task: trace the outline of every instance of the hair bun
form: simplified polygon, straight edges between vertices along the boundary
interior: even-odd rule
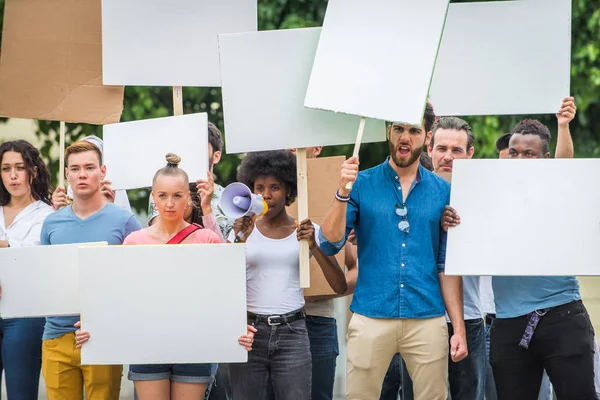
[[[181,161],[181,158],[175,154],[173,153],[167,153],[166,156],[167,166],[172,167],[178,167]]]

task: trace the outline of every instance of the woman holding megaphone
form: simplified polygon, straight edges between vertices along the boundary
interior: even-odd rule
[[[305,319],[303,290],[300,286],[299,261],[300,240],[307,240],[313,257],[318,261],[326,279],[335,292],[341,294],[346,291],[346,279],[335,258],[325,256],[319,248],[315,233],[319,228],[306,219],[299,224],[287,214],[286,207],[293,203],[297,195],[296,160],[294,155],[287,151],[268,151],[248,154],[242,163],[237,178],[251,190],[253,194],[263,196],[260,201],[255,197],[250,197],[249,210],[256,210],[237,219],[228,241],[246,243],[248,324],[257,329],[247,364],[230,364],[230,377],[233,400],[264,400],[267,396],[267,383],[271,377],[276,400],[309,400],[311,392],[311,356]],[[241,192],[236,196],[231,196],[231,202],[240,205]],[[257,218],[257,214],[262,208],[264,216]],[[226,197],[224,192],[221,207],[226,213],[223,202]],[[259,207],[261,200],[267,207]]]

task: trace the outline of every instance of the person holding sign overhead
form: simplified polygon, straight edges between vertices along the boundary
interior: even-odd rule
[[[450,188],[448,183],[421,166],[419,161],[426,139],[426,129],[422,126],[411,126],[395,122],[388,126],[390,157],[377,167],[358,173],[358,160],[353,156],[342,165],[340,184],[333,203],[324,220],[320,235],[321,247],[326,254],[333,255],[341,249],[352,229],[356,232],[359,262],[359,273],[351,309],[354,313],[348,329],[347,400],[376,399],[380,396],[383,379],[393,357],[398,351],[405,361],[414,384],[415,398],[421,400],[446,400],[448,393],[447,375],[448,369],[448,342],[452,361],[459,362],[468,355],[463,317],[462,282],[461,277],[452,277],[444,275],[446,234],[440,227],[440,220],[445,207],[449,201]],[[444,312],[448,311],[454,332],[449,341]],[[435,117],[432,106],[426,105],[424,119],[432,123]],[[348,183],[353,183],[352,190],[347,189]]]
[[[130,233],[141,229],[141,225],[133,214],[107,201],[101,191],[101,185],[106,173],[106,167],[102,163],[101,151],[93,144],[86,141],[79,141],[65,149],[66,177],[73,190],[73,203],[50,215],[44,222],[40,236],[42,245],[72,244],[104,241],[111,245],[120,245]],[[115,400],[119,399],[122,371],[122,365],[102,365],[82,366],[80,350],[76,349],[75,332],[80,325],[79,316],[47,317],[44,330],[42,349],[42,371],[49,400],[82,400],[84,388],[87,400]]]
[[[123,245],[195,244],[212,243],[222,243],[217,234],[196,224],[191,224],[185,221],[184,216],[190,204],[189,178],[185,171],[177,167],[181,160],[176,154],[166,154],[167,165],[156,172],[152,184],[152,196],[157,209],[161,216],[156,223],[149,227],[130,234],[124,241]],[[130,365],[129,379],[134,381],[136,393],[140,400],[161,399],[201,399],[212,382],[217,368],[216,364],[156,364],[152,365]],[[248,326],[248,333],[239,339],[239,344],[251,351],[255,328]],[[78,349],[89,340],[90,333],[79,329],[76,333],[76,345]]]
[[[0,147],[0,252],[4,248],[15,247],[36,246],[40,244],[40,233],[44,219],[54,211],[50,205],[50,174],[37,149],[29,143],[23,140],[4,142]],[[44,318],[15,318],[13,319],[0,319],[0,371],[4,369],[7,394],[10,399],[33,400],[38,399],[39,380],[42,353],[41,342],[45,320]]]
[[[544,369],[548,375],[558,399],[596,399],[594,376],[594,354],[597,348],[594,338],[594,331],[587,311],[582,301],[577,279],[573,276],[558,277],[554,276],[537,277],[533,276],[510,277],[506,276],[493,276],[492,282],[496,312],[491,331],[490,356],[498,398],[502,400],[535,399],[539,395]],[[549,144],[551,136],[548,128],[537,120],[523,120],[513,129],[509,144],[509,159],[541,159],[550,157]],[[460,224],[460,216],[449,205],[444,213],[442,227],[448,229]]]
[[[269,209],[260,220],[255,217],[242,217],[235,222],[233,231],[227,239],[245,243],[247,262],[247,286],[248,322],[257,328],[254,346],[246,364],[230,364],[230,375],[233,400],[263,400],[267,398],[268,380],[271,379],[276,400],[308,400],[311,396],[311,356],[305,318],[303,290],[300,286],[299,265],[299,240],[307,240],[312,253],[321,267],[327,281],[337,294],[345,293],[347,287],[344,275],[334,258],[327,258],[320,249],[314,234],[317,228],[308,219],[298,224],[287,214],[286,207],[292,204],[297,194],[296,158],[288,150],[249,153],[243,161],[238,174],[238,181],[246,185],[256,194],[261,194]]]

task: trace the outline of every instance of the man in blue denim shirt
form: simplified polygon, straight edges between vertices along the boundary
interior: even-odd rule
[[[351,229],[355,230],[358,244],[359,274],[351,309],[355,313],[348,328],[348,346],[347,399],[378,399],[383,379],[394,354],[400,352],[406,363],[414,383],[415,399],[447,400],[448,332],[444,316],[444,304],[453,324],[454,334],[450,341],[452,360],[457,362],[467,357],[467,351],[463,318],[462,278],[444,276],[446,234],[440,229],[440,219],[449,199],[449,184],[422,167],[419,160],[427,135],[423,127],[392,123],[388,129],[390,156],[383,164],[358,174],[358,160],[353,156],[342,165],[340,185],[333,204],[323,222],[320,237],[322,250],[327,254],[333,255],[342,248]],[[425,118],[434,119],[433,109],[427,104]],[[353,183],[351,192],[346,186]]]

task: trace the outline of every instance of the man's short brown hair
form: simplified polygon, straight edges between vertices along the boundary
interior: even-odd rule
[[[69,156],[73,154],[81,153],[91,151],[95,152],[98,156],[99,164],[101,167],[102,163],[102,154],[98,147],[91,143],[86,141],[78,141],[66,148],[65,153],[65,163],[68,168],[68,164]]]

